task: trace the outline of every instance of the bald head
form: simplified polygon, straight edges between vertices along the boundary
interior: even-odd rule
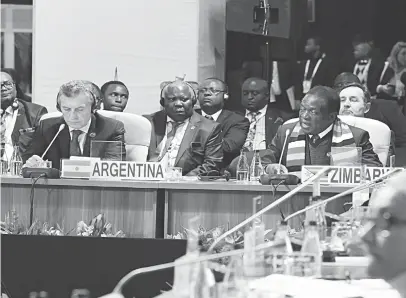
[[[259,111],[267,105],[269,101],[269,85],[267,81],[263,79],[259,78],[249,78],[244,81],[242,88],[242,103],[243,107],[250,111]]]
[[[381,189],[375,193],[370,202],[370,221],[365,226],[362,238],[367,246],[369,253],[369,258],[368,271],[370,276],[382,278],[389,281],[406,272],[406,255],[404,251],[406,244],[406,187],[405,183],[406,179],[406,171],[393,178]]]

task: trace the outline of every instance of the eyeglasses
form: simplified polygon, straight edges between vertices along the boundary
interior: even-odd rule
[[[315,116],[319,114],[316,110],[312,109],[309,110],[305,108],[302,106],[301,106],[299,111],[299,115],[304,115],[302,114],[308,113],[312,116]]]
[[[1,88],[4,88],[9,89],[13,88],[15,84],[13,83],[15,82],[6,81],[5,82],[1,82]]]
[[[387,231],[391,230],[392,227],[397,226],[406,226],[406,220],[399,219],[395,217],[389,212],[384,212],[382,215],[376,218],[370,218],[369,217],[368,222],[372,224],[374,229],[378,232],[383,231]]]
[[[211,88],[201,88],[197,90],[201,93],[210,93],[212,95],[217,95],[222,92],[227,92],[223,90],[218,90]]]

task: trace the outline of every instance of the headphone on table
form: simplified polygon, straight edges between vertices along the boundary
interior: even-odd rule
[[[172,84],[176,82],[177,81],[168,81],[161,83],[160,88],[161,86],[160,98],[160,102],[161,106],[164,106],[164,98],[163,96],[164,90]],[[193,105],[195,105],[197,101],[197,94],[195,90],[192,85],[193,84],[195,84],[195,82],[191,82],[183,81],[181,82],[183,83],[191,89],[193,93],[193,95],[192,99]]]

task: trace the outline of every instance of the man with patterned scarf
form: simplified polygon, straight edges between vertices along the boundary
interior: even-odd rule
[[[330,155],[333,147],[358,147],[362,149],[362,158],[361,163],[370,166],[382,166],[377,154],[373,151],[373,147],[369,140],[369,135],[367,131],[348,125],[340,120],[337,116],[340,109],[340,99],[336,91],[331,88],[322,86],[316,86],[309,91],[302,101],[299,113],[299,121],[282,125],[279,129],[269,148],[261,154],[264,163],[277,163],[282,154],[282,163],[288,168],[289,172],[295,172],[300,171],[302,165],[330,165]],[[340,162],[345,162],[354,158],[353,154],[355,150],[349,150],[344,153],[337,156]],[[286,137],[287,143],[282,153],[283,144]]]

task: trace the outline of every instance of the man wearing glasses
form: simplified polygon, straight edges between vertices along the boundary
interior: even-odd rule
[[[196,111],[201,114],[206,118],[210,120],[215,121],[220,124],[221,128],[220,137],[222,141],[222,146],[224,155],[223,160],[223,168],[227,167],[235,157],[239,156],[240,151],[245,142],[249,128],[249,121],[243,116],[228,110],[224,110],[225,101],[228,100],[228,92],[226,83],[219,79],[215,78],[208,78],[201,83],[199,90],[199,102],[201,109]]]
[[[24,95],[18,86],[16,79],[10,69],[2,69],[1,74],[1,107],[0,111],[1,117],[1,158],[8,161],[11,157],[13,152],[13,146],[19,146],[20,151],[23,153],[29,146],[33,136],[35,129],[38,125],[40,119],[43,114],[47,113],[47,109],[40,105],[24,101]]]
[[[268,149],[260,151],[261,156],[263,163],[277,163],[282,155],[282,164],[286,166],[289,172],[301,172],[301,165],[330,165],[330,160],[331,152],[333,147],[360,147],[362,151],[362,164],[381,167],[382,165],[369,140],[369,135],[367,131],[348,125],[340,120],[337,116],[340,109],[340,99],[338,94],[333,88],[322,86],[316,86],[309,91],[302,101],[299,112],[299,120],[292,123],[288,123],[281,126]],[[354,154],[355,150],[348,150],[334,157],[337,164],[354,162]],[[232,173],[234,169],[230,166]],[[286,145],[284,145],[286,139]]]
[[[160,162],[165,167],[181,167],[183,175],[191,176],[204,175],[211,175],[218,176],[220,170],[223,158],[222,144],[220,134],[221,129],[219,124],[200,115],[194,111],[193,107],[197,101],[197,95],[192,82],[187,82],[180,78],[172,82],[164,82],[161,86],[160,104],[164,109],[151,115],[144,116],[151,121],[152,127],[151,139],[149,148],[148,161],[155,162]]]
[[[366,225],[362,239],[368,248],[369,258],[368,272],[371,277],[376,278],[382,278],[392,285],[399,293],[404,298],[406,297],[406,199],[406,188],[405,184],[406,178],[406,172],[402,172],[397,176],[389,180],[388,184],[374,195],[370,203],[371,215],[370,219]]]

